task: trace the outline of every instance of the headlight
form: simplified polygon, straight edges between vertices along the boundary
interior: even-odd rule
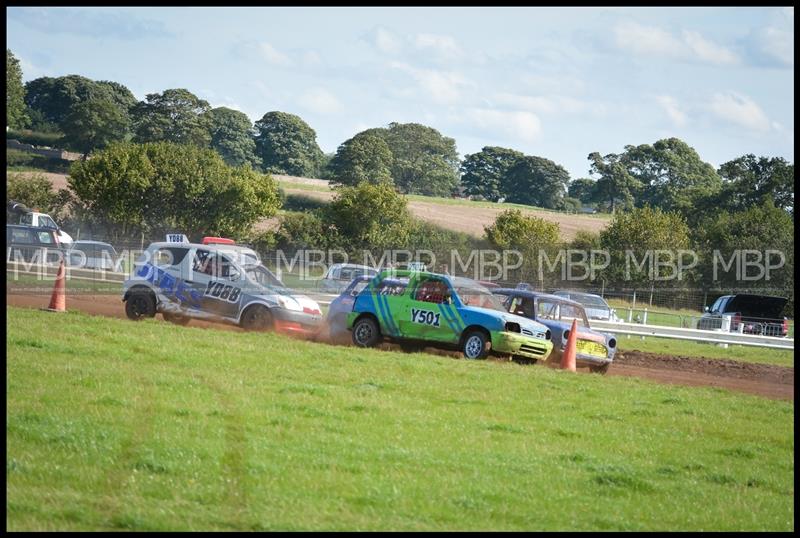
[[[289,310],[298,311],[302,311],[302,308],[298,302],[292,298],[282,296],[278,296],[277,300],[280,305],[285,308]]]

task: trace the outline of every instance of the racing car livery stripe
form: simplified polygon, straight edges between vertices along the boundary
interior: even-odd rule
[[[395,335],[399,335],[399,330],[396,324],[392,314],[391,309],[388,303],[386,296],[380,295],[379,299],[382,303],[386,313],[386,317],[389,323],[391,333]]]
[[[448,314],[452,319],[455,324],[458,333],[462,332],[465,327],[465,325],[455,309],[454,309],[452,305],[445,305],[445,308],[448,312]]]
[[[373,302],[374,311],[378,315],[380,324],[388,331],[390,331],[390,326],[386,320],[385,315],[383,311],[382,304],[380,303],[379,296],[373,293],[371,294]]]
[[[458,326],[454,322],[448,315],[446,308],[444,304],[439,304],[439,309],[442,314],[442,316],[445,320],[449,326],[452,331],[457,334],[459,333]]]

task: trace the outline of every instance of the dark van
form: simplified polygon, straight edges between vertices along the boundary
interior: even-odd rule
[[[770,336],[786,337],[788,333],[788,320],[781,315],[789,299],[784,297],[749,294],[738,294],[736,295],[726,295],[718,298],[711,307],[705,307],[705,312],[698,321],[698,329],[712,330],[722,328],[724,318],[729,318],[730,331]]]
[[[64,259],[64,249],[58,240],[57,231],[51,228],[7,224],[7,235],[6,242],[7,254],[6,258],[7,262],[43,263],[50,264],[57,264]]]

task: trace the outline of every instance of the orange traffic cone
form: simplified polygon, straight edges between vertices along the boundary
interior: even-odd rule
[[[562,356],[561,365],[561,369],[565,369],[576,373],[576,355],[577,333],[577,320],[573,318],[573,322],[569,333],[567,343]]]
[[[49,306],[46,310],[53,312],[66,312],[65,302],[66,304],[65,293],[65,264],[63,259],[60,264],[58,272],[52,294]]]

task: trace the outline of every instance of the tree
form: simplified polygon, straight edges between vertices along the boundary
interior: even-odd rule
[[[641,187],[641,182],[631,175],[621,160],[621,156],[616,154],[609,154],[602,157],[596,151],[587,156],[590,162],[590,173],[596,174],[600,176],[594,185],[590,197],[595,200],[607,201],[611,212],[614,212],[619,202],[627,209],[633,207],[636,195]]]
[[[316,141],[316,132],[298,116],[283,112],[273,111],[265,114],[260,120],[255,123],[256,135],[255,139],[256,147],[256,153],[262,160],[262,167],[266,172],[308,177],[315,177],[319,172],[324,156]]]
[[[794,193],[794,166],[782,158],[757,157],[751,153],[721,165],[718,172],[723,181],[723,186],[715,200],[714,205],[728,211],[734,212],[744,210],[752,206],[762,205],[768,198],[772,198],[775,205],[793,215]]]
[[[390,123],[387,129],[379,128],[366,131],[380,134],[388,145],[393,157],[391,173],[395,185],[402,193],[419,194],[433,196],[450,196],[458,186],[458,157],[454,139],[442,136],[436,129],[415,123]]]
[[[592,203],[596,201],[596,181],[589,178],[578,178],[570,181],[568,188],[568,197],[579,199],[581,203],[586,204]]]
[[[58,222],[62,221],[62,217],[70,199],[70,192],[66,189],[61,189],[57,192],[53,191],[52,182],[41,173],[28,174],[24,173],[7,173],[7,200],[19,202],[30,208],[48,214]],[[20,221],[18,214],[9,215],[7,211],[7,221],[16,223]]]
[[[405,197],[397,193],[389,183],[374,184],[363,182],[355,186],[346,186],[341,188],[329,205],[322,209],[323,219],[326,223],[332,225],[332,230],[340,239],[340,245],[352,252],[367,250],[375,252],[390,248],[403,248],[407,246],[410,232],[412,228],[412,220]]]
[[[260,161],[255,153],[255,142],[253,138],[253,126],[246,114],[224,107],[220,107],[209,110],[206,114],[209,120],[211,141],[211,147],[217,151],[230,166],[238,166],[249,164],[255,167],[260,166]]]
[[[636,202],[640,207],[645,204],[661,208],[667,211],[676,210],[687,216],[695,212],[701,200],[719,192],[722,184],[719,176],[712,165],[702,161],[696,151],[678,138],[661,139],[652,145],[627,146],[621,160],[630,174],[637,178],[644,185]]]
[[[228,235],[236,237],[244,235],[257,220],[274,215],[279,205],[278,190],[272,178],[254,171],[248,166],[234,168],[227,166],[215,151],[184,144],[159,142],[143,144],[118,143],[98,152],[90,159],[73,163],[68,182],[86,213],[98,216],[110,226],[115,237],[129,237],[134,233],[145,232],[155,234],[178,229],[189,235]]]
[[[523,156],[508,171],[503,189],[507,194],[506,201],[552,209],[561,209],[569,180],[569,173],[562,167],[549,159],[533,156]]]
[[[647,206],[626,212],[617,212],[608,226],[600,232],[600,245],[609,252],[610,260],[608,268],[602,271],[603,276],[609,281],[622,286],[642,286],[646,284],[654,284],[655,278],[664,278],[660,285],[673,287],[677,284],[675,280],[665,280],[675,272],[673,266],[667,265],[667,254],[663,253],[656,261],[656,250],[672,250],[673,260],[677,258],[679,249],[689,249],[690,243],[689,228],[684,217],[677,212],[666,212],[661,209]],[[665,262],[663,266],[641,262],[645,260]],[[685,261],[688,265],[690,260],[687,256]]]
[[[547,221],[541,218],[524,214],[518,209],[512,209],[501,212],[496,218],[493,224],[484,228],[486,237],[492,247],[499,250],[516,251],[522,255],[522,267],[512,276],[519,280],[539,280],[543,285],[544,275],[539,276],[539,257],[545,255],[550,259],[555,259],[555,252],[561,244],[560,227],[557,223]]]
[[[704,217],[694,229],[694,243],[700,258],[699,267],[702,272],[704,284],[709,287],[756,288],[766,289],[775,294],[787,294],[793,303],[794,287],[794,219],[782,209],[775,206],[768,197],[761,204],[753,205],[739,211],[721,211]],[[763,256],[768,249],[780,252],[784,257],[784,266],[770,271],[770,279],[763,278],[745,281],[736,273],[739,268],[736,263],[727,270],[719,261],[726,265],[736,255],[750,255],[749,261],[754,263],[756,252]],[[751,278],[758,275],[759,267],[755,263],[748,273]],[[774,254],[768,263],[779,266],[779,254]],[[717,281],[714,280],[715,249],[717,252]]]
[[[466,155],[461,165],[461,183],[467,195],[480,196],[488,200],[495,202],[508,196],[508,192],[503,189],[509,169],[525,156],[520,152],[507,148],[487,146],[477,153]]]
[[[26,91],[25,100],[30,110],[34,128],[41,130],[48,130],[54,127],[60,130],[63,122],[75,105],[87,101],[103,99],[109,100],[119,107],[122,112],[128,115],[130,106],[135,99],[128,89],[121,84],[105,81],[97,82],[75,74],[56,78],[48,77],[41,77],[28,82],[25,86]]]
[[[80,152],[86,157],[89,152],[106,147],[114,142],[125,140],[130,130],[130,117],[123,109],[108,99],[94,99],[77,103],[63,121],[61,127],[64,134],[63,138],[67,147]]]
[[[29,121],[26,111],[25,98],[25,88],[22,82],[22,72],[19,60],[15,57],[10,49],[7,50],[7,126],[12,129],[20,129],[26,127]]]
[[[208,102],[199,98],[186,89],[168,89],[161,93],[147,94],[145,101],[140,102],[133,108],[134,128],[135,133],[134,141],[141,143],[162,141],[193,145],[200,147],[208,147],[211,141],[211,136],[209,132],[210,120],[206,114],[210,109]]]
[[[356,185],[363,181],[377,184],[392,181],[391,168],[393,157],[388,145],[381,136],[373,132],[365,132],[357,134],[340,145],[336,154],[330,162],[330,167],[334,182],[344,185]]]

